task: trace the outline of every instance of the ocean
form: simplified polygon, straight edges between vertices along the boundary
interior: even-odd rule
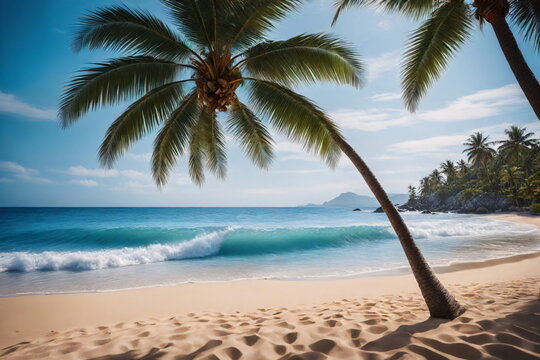
[[[0,296],[31,294],[101,291],[192,282],[208,282],[247,279],[326,279],[398,273],[407,268],[407,262],[397,239],[384,215],[367,210],[354,212],[348,209],[307,207],[283,208],[0,208]],[[509,222],[484,216],[449,214],[433,215],[411,212],[402,214],[423,253],[432,265],[447,265],[454,262],[478,261],[540,251],[540,232],[530,225]]]

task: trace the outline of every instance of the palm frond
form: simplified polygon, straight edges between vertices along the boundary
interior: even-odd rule
[[[88,111],[96,109],[104,105],[108,105],[120,102],[136,96],[140,96],[154,88],[173,81],[179,68],[177,64],[147,56],[132,56],[134,57],[117,58],[105,63],[97,63],[95,67],[83,70],[81,74],[73,78],[67,85],[61,98],[59,116],[63,127],[69,126]]]
[[[300,0],[240,0],[230,2],[230,8],[228,9],[230,16],[229,23],[233,26],[219,36],[223,36],[225,41],[230,44],[233,49],[249,46],[259,42],[264,37],[266,33],[273,29],[278,21],[285,17],[289,13],[298,8],[302,1]]]
[[[258,166],[263,169],[268,168],[273,159],[273,151],[272,146],[273,142],[270,134],[266,127],[258,117],[247,107],[239,101],[236,105],[232,106],[229,112],[228,125],[228,129],[237,139],[246,155]]]
[[[332,22],[332,26],[336,23],[342,11],[352,7],[367,6],[372,6],[390,12],[398,12],[403,13],[415,19],[417,19],[430,14],[437,6],[442,4],[446,0],[335,0],[334,5],[336,10]]]
[[[430,18],[423,23],[412,35],[408,43],[402,68],[402,77],[403,99],[407,108],[411,111],[415,111],[421,98],[424,96],[432,82],[438,78],[446,66],[449,60],[469,36],[473,26],[468,5],[460,1],[452,2],[445,3],[435,10]]]
[[[513,23],[517,25],[521,33],[525,39],[532,42],[536,52],[540,52],[540,1],[536,0],[510,0],[510,17]]]
[[[150,91],[131,105],[111,124],[100,147],[99,153],[100,165],[111,168],[114,163],[132,144],[151,131],[166,118],[168,118],[172,111],[177,108],[183,95],[182,86],[181,82],[174,82],[159,87]]]
[[[306,34],[294,37],[284,41],[267,41],[252,47],[245,52],[245,58],[240,62],[250,74],[255,77],[288,85],[294,85],[305,82],[315,82],[321,80],[333,81],[337,83],[360,86],[363,67],[356,52],[339,39],[323,33],[316,34]]]
[[[217,118],[216,112],[215,110],[205,106],[200,113],[199,123],[195,126],[194,131],[201,131],[205,149],[206,159],[206,164],[208,169],[215,174],[218,178],[223,179],[226,177],[227,169],[227,161],[225,145],[225,138]]]
[[[189,148],[189,159],[188,163],[189,167],[189,174],[191,179],[196,185],[201,186],[204,184],[205,180],[204,165],[204,161],[206,157],[205,150],[205,145],[203,137],[201,132],[194,132],[190,139]]]
[[[167,182],[170,172],[176,164],[177,159],[185,153],[187,147],[191,137],[193,124],[197,121],[201,110],[196,91],[192,91],[185,97],[180,105],[173,111],[165,124],[156,136],[152,158],[152,172],[154,180],[159,187],[163,187]]]
[[[171,13],[176,24],[184,36],[190,41],[196,44],[202,49],[207,48],[212,49],[215,41],[216,30],[219,26],[218,21],[214,15],[218,11],[215,6],[219,6],[224,2],[212,0],[161,0],[167,6]],[[227,18],[224,15],[224,20]]]
[[[327,116],[323,111],[308,99],[279,84],[259,79],[251,79],[249,86],[250,100],[256,111],[268,118],[270,122],[277,130],[293,141],[301,143],[305,149],[321,157],[329,166],[334,167],[339,159],[341,152],[332,137],[332,132],[339,134],[338,128]]]
[[[93,11],[81,19],[73,45],[76,51],[86,48],[92,49],[103,48],[115,51],[127,52],[131,55],[139,54],[148,55],[170,60],[180,60],[188,56],[191,50],[165,23],[145,11],[133,10],[118,6],[102,8]]]

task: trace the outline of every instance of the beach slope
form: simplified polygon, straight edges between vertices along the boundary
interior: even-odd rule
[[[0,359],[30,359],[43,358],[66,359],[271,359],[279,358],[318,359],[334,358],[339,359],[443,359],[464,358],[535,359],[540,356],[540,303],[539,299],[540,257],[536,253],[480,263],[456,264],[439,270],[440,278],[468,309],[463,315],[453,321],[430,319],[412,275],[391,276],[323,281],[290,281],[256,280],[157,287],[100,293],[42,295],[26,296],[0,299]]]

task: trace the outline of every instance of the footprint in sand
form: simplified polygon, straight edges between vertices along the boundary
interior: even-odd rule
[[[361,330],[359,329],[348,329],[347,331],[352,339],[354,339],[358,338],[361,332]]]
[[[231,360],[237,360],[241,358],[243,354],[242,353],[240,350],[235,347],[230,347],[224,350]]]
[[[310,349],[314,351],[322,353],[327,354],[335,347],[338,345],[332,340],[330,339],[323,339],[309,345]]]
[[[244,336],[244,341],[248,346],[252,346],[260,339],[258,335],[251,335],[249,336]]]
[[[276,345],[274,346],[274,350],[278,355],[282,355],[285,354],[287,349],[286,346],[282,345]]]
[[[324,323],[326,323],[326,325],[330,327],[341,326],[341,322],[340,322],[336,320],[328,320]]]
[[[286,343],[291,344],[295,342],[297,340],[298,334],[297,332],[293,332],[286,334],[283,338],[283,339]]]

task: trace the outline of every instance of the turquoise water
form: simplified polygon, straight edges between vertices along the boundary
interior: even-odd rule
[[[0,296],[35,293],[95,291],[190,282],[222,281],[254,278],[311,279],[375,275],[382,271],[397,271],[407,266],[401,247],[384,214],[375,214],[370,211],[354,212],[344,209],[312,208],[290,208],[0,208]],[[416,213],[403,213],[404,218],[424,253],[432,265],[445,265],[452,262],[484,260],[540,250],[540,233],[529,225],[512,223],[481,216],[449,214],[427,215]]]

